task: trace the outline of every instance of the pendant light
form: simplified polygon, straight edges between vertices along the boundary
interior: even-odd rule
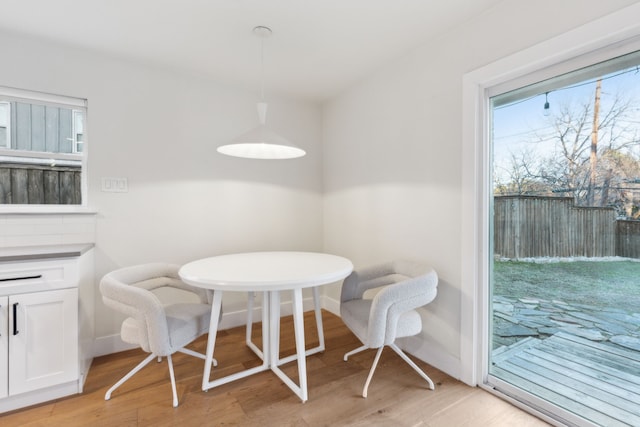
[[[237,137],[229,143],[218,147],[217,150],[219,153],[231,156],[256,159],[290,159],[304,156],[306,152],[266,127],[266,122],[267,104],[264,100],[264,39],[270,36],[272,32],[270,28],[263,26],[258,26],[253,29],[253,33],[261,39],[261,101],[257,103],[257,107],[259,122],[258,126]]]

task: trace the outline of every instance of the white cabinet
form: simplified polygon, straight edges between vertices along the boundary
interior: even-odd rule
[[[91,346],[93,339],[93,254],[91,250],[81,255],[52,259],[0,262],[0,413],[72,394],[81,392],[92,359]]]
[[[8,316],[9,312],[8,307],[8,296],[0,296],[0,400],[8,395],[8,339],[9,321]]]
[[[9,320],[8,341],[8,395],[14,395],[40,389],[78,379],[78,324],[77,319],[78,293],[76,288],[13,295],[8,297]]]

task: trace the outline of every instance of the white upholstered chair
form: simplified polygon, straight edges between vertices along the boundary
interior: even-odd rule
[[[367,349],[378,349],[361,395],[366,398],[368,388],[384,346],[388,346],[394,351],[428,382],[430,390],[435,388],[430,378],[395,344],[396,338],[406,337],[416,335],[422,331],[421,315],[415,309],[431,302],[436,297],[438,278],[436,272],[430,267],[420,263],[405,261],[395,261],[355,271],[345,279],[342,287],[340,313],[343,321],[364,345],[343,355],[346,362],[349,356]],[[368,290],[383,287],[371,298],[363,298],[364,293]]]
[[[121,329],[121,338],[124,342],[137,345],[150,354],[140,363],[108,390],[105,395],[105,400],[109,400],[113,391],[125,382],[155,358],[167,357],[173,395],[173,407],[178,406],[178,401],[171,355],[178,351],[204,360],[206,356],[183,347],[208,332],[211,309],[210,303],[212,296],[210,291],[190,286],[182,282],[178,274],[179,266],[165,263],[149,263],[119,269],[105,275],[100,282],[100,289],[105,305],[129,316],[123,323]],[[168,287],[192,293],[192,302],[184,302],[168,303],[160,298],[162,292],[167,292]]]

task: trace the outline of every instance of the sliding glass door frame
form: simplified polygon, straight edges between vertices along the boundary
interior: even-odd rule
[[[461,306],[461,380],[470,385],[477,385],[554,424],[589,425],[582,419],[511,385],[489,374],[490,330],[491,326],[490,279],[493,257],[491,233],[493,191],[491,187],[491,118],[490,97],[628,53],[640,50],[640,24],[632,16],[640,14],[640,4],[636,4],[567,33],[466,74],[463,79],[463,166],[462,235],[462,256],[466,261],[462,273]]]

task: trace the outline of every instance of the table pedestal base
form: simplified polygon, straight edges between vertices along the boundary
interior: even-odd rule
[[[305,351],[305,355],[308,356],[325,351],[325,344],[323,330],[323,325],[319,294],[319,288],[317,287],[312,288],[314,305],[315,317],[318,338],[319,342],[318,346],[309,349]],[[245,341],[247,346],[261,359],[263,359],[263,352],[252,340],[252,334],[253,312],[255,296],[255,292],[250,292],[248,295],[248,309],[246,332],[246,337]],[[282,365],[288,363],[297,359],[297,354],[294,354],[278,360],[278,365]],[[263,313],[265,308],[263,304]],[[263,319],[263,325],[266,324]]]
[[[267,370],[271,370],[305,403],[308,399],[306,369],[306,355],[315,353],[324,350],[324,337],[320,333],[322,326],[320,317],[318,325],[320,341],[320,345],[305,353],[302,289],[293,289],[293,313],[296,348],[296,354],[283,359],[279,359],[280,317],[280,291],[265,291],[263,299],[262,322],[262,337],[263,347],[262,351],[248,339],[248,346],[264,361],[261,365],[217,379],[210,380],[212,364],[222,300],[222,291],[215,291],[213,296],[212,309],[202,387],[203,391]],[[297,359],[298,368],[299,384],[297,384],[282,371],[278,366]],[[318,321],[319,309],[316,309],[316,320]],[[314,292],[314,297],[318,296]]]

